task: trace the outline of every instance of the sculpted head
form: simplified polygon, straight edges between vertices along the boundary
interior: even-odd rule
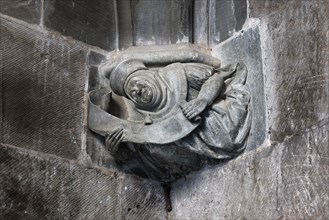
[[[158,106],[161,101],[162,97],[161,87],[158,81],[155,76],[155,72],[151,70],[148,70],[142,62],[134,60],[127,60],[118,64],[111,74],[110,79],[110,83],[112,91],[118,95],[123,96],[131,100],[135,104],[137,108],[145,110],[150,110],[154,109]]]

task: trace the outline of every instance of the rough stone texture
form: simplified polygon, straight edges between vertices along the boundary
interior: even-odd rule
[[[1,69],[2,89],[2,142],[8,144],[20,147],[27,148],[71,159],[77,158],[81,150],[81,137],[83,130],[83,113],[84,91],[87,72],[86,68],[87,56],[87,52],[77,45],[64,42],[60,39],[55,37],[51,38],[41,33],[36,32],[26,27],[1,18],[1,44],[3,65]]]
[[[116,163],[114,158],[110,154],[107,150],[104,145],[105,141],[105,138],[89,130],[87,132],[87,144],[86,151],[91,160],[91,162],[97,166],[98,166],[114,170],[119,171],[120,169]]]
[[[328,183],[329,179],[329,124],[293,137],[278,145],[273,145],[231,161],[224,166],[209,168],[185,180],[180,181],[174,185],[172,193],[173,209],[170,219],[326,219],[329,215],[329,187]]]
[[[90,51],[89,56],[89,66],[93,66],[98,67],[100,63],[106,59],[105,55],[97,52],[95,51]]]
[[[247,18],[247,0],[233,0],[234,8],[234,12],[236,23],[235,30],[237,31],[241,30]]]
[[[89,58],[89,71],[88,78],[89,76],[88,82],[89,80],[88,87],[88,91],[91,91],[95,89],[99,89],[100,88],[99,85],[100,85],[99,80],[98,66],[102,63],[101,62],[105,60],[107,58],[102,54],[98,53],[94,51],[90,51],[88,58]]]
[[[138,0],[136,1],[131,1],[131,9],[133,24],[133,45],[139,46],[143,45],[162,44],[173,44],[178,43],[191,42],[192,29],[190,24],[192,23],[191,17],[192,15],[191,0]]]
[[[237,36],[213,48],[212,53],[222,61],[223,66],[224,66],[233,62],[237,62],[242,61],[247,66],[248,72],[247,83],[249,87],[252,98],[251,100],[252,118],[252,125],[248,141],[247,150],[251,150],[263,144],[267,136],[266,125],[266,116],[264,86],[264,81],[262,61],[261,40],[260,42],[259,28],[256,25]]]
[[[126,175],[122,175],[115,172],[94,167],[90,163],[88,168],[78,164],[73,160],[65,160],[61,158],[77,159],[84,155],[83,140],[84,131],[83,118],[86,77],[87,71],[97,71],[97,66],[105,57],[101,54],[89,51],[72,40],[34,30],[28,25],[18,24],[1,18],[0,93],[1,97],[0,108],[1,142],[6,143],[0,145],[0,219],[131,219],[166,219],[165,203],[162,187],[158,184],[149,182]],[[48,155],[53,154],[60,157]]]
[[[244,23],[247,17],[247,4],[246,0],[224,0],[226,1],[218,0],[209,0],[209,43],[211,47],[227,39],[233,35],[235,31],[241,30]]]
[[[77,1],[73,0],[47,0],[45,3],[45,13],[44,18],[46,27],[59,32],[66,36],[70,36],[91,45],[99,47],[106,50],[114,50],[116,47],[116,36],[115,7],[114,0],[98,0],[96,5],[95,1],[85,0],[81,0]]]
[[[263,66],[263,71],[265,78],[265,92],[267,124],[272,145],[268,144],[260,147],[255,151],[250,151],[226,164],[207,169],[175,184],[173,188],[172,197],[174,210],[171,214],[170,219],[326,219],[329,215],[328,155],[329,151],[329,107],[328,103],[329,87],[328,19],[329,2],[324,0],[308,1],[264,1],[250,0],[251,15],[259,16],[261,20],[248,20],[255,25],[259,25]],[[233,45],[231,55],[245,56],[245,47],[252,48],[252,44],[246,42],[244,46],[240,45],[241,54],[237,53],[236,42],[242,37],[238,35],[224,44],[214,49],[221,49],[214,52],[223,55],[228,54],[224,47],[229,44]],[[251,49],[248,56],[253,57],[253,53]],[[242,34],[248,35],[249,30]]]
[[[241,59],[249,65],[249,71],[257,73],[262,67],[265,80],[266,113],[268,129],[261,130],[262,134],[270,133],[271,146],[263,146],[248,152],[224,165],[208,168],[176,183],[172,190],[173,210],[168,219],[276,219],[326,219],[329,215],[328,175],[329,155],[329,127],[328,123],[329,107],[329,61],[328,40],[329,4],[327,0],[297,1],[271,0],[249,0],[250,17],[260,17],[259,27],[248,30],[214,49],[214,54],[219,56],[228,55],[234,60]],[[98,63],[104,58],[90,53],[88,66],[88,54],[73,42],[64,43],[56,37],[50,39],[45,35],[1,19],[0,88],[0,141],[29,149],[16,148],[5,146],[0,146],[0,219],[166,219],[162,190],[159,185],[107,171],[107,173],[85,168],[59,158],[44,159],[48,157],[30,150],[31,149],[75,160],[81,150],[83,92],[86,79],[85,74],[89,69],[90,75],[95,76]],[[46,12],[45,19],[47,27],[95,46],[112,51],[116,47],[115,42],[122,48],[135,44],[176,43],[178,38],[184,42],[193,42],[190,32],[196,33],[200,26],[194,25],[191,30],[190,9],[178,8],[182,23],[176,22],[172,30],[166,22],[160,24],[172,35],[164,35],[159,28],[145,31],[144,23],[140,23],[137,32],[130,24],[132,18],[119,16],[119,40],[115,37],[113,1],[103,0],[97,5],[87,1],[74,1],[46,0]],[[237,0],[194,1],[192,5],[203,5],[203,15],[209,9],[213,10],[205,20],[220,19],[217,26],[208,27],[208,22],[199,30],[207,33],[194,39],[198,44],[213,46],[229,37],[243,25],[246,4]],[[0,12],[31,23],[39,23],[39,5],[33,0],[28,2],[36,6],[31,8],[27,1],[19,6],[16,0],[1,0]],[[160,19],[165,9],[164,4],[179,4],[183,1],[161,1],[159,5],[153,0],[153,6],[162,8],[154,16]],[[99,155],[90,153],[93,163],[112,167],[111,157],[98,161]],[[118,12],[132,6],[118,0]],[[133,1],[133,6],[142,12],[149,7],[135,6],[146,1]],[[97,84],[97,78],[89,77],[89,90]],[[259,62],[259,41],[261,42],[262,66]],[[153,30],[159,38],[147,38]],[[143,33],[146,40],[136,41]],[[153,24],[160,20],[145,20]],[[253,86],[253,91],[263,92]],[[184,30],[178,36],[176,30]],[[193,12],[195,17],[197,11],[194,7]],[[168,36],[168,41],[160,38]],[[89,32],[96,35],[89,36]]]
[[[307,128],[315,127],[329,122],[329,40],[328,36],[329,26],[329,2],[325,0],[320,0],[316,1],[297,1],[289,2],[284,9],[267,17],[263,17],[261,21],[261,27],[263,34],[263,54],[265,78],[269,124],[269,129],[271,133],[271,140],[281,142],[287,137],[297,134]]]
[[[88,91],[93,91],[91,90],[99,89],[101,86],[100,80],[100,75],[98,71],[98,69],[99,65],[107,58],[102,54],[98,53],[94,51],[90,51],[88,58],[89,62],[88,63],[89,70],[88,77]]]
[[[233,0],[220,1],[218,0],[211,0],[209,8],[210,12],[209,11],[210,17],[210,32],[211,46],[215,45],[225,40],[233,35],[233,32],[236,25],[236,19],[235,21],[234,11]]]
[[[138,179],[130,178],[125,178],[121,184],[121,190],[122,218],[125,219],[134,219],[138,220],[142,219],[149,220],[147,219],[158,220],[162,220],[167,219],[167,213],[165,208],[164,193],[161,186],[158,184],[147,181],[142,181]]]
[[[275,14],[276,12],[284,10],[284,8],[290,7],[289,6],[289,4],[294,4],[298,1],[302,2],[303,1],[308,1],[306,0],[289,0],[291,1],[283,0],[249,0],[250,16],[251,17],[260,17],[267,16],[272,13]],[[314,0],[316,1],[318,0]]]
[[[3,127],[2,129],[3,121],[3,104],[2,100],[3,94],[3,75],[5,74],[2,74],[3,70],[2,71],[3,67],[3,49],[1,46],[0,51],[0,83],[0,98],[1,96],[0,105],[0,143],[2,143],[3,135]],[[0,33],[0,46],[1,44],[1,31]]]
[[[34,24],[38,24],[40,23],[41,15],[41,9],[42,5],[41,4],[41,0],[1,0],[0,3],[0,13],[2,13],[21,20]]]
[[[99,0],[96,5],[93,1],[83,0],[78,1],[72,0],[65,1],[61,0],[48,0],[44,1],[44,6],[41,5],[42,0],[25,0],[21,1],[15,0],[2,0],[0,3],[0,12],[27,22],[37,24],[41,23],[51,30],[57,31],[66,36],[70,36],[91,45],[99,47],[106,50],[125,49],[132,45],[169,44],[193,42],[206,47],[212,46],[229,38],[236,31],[240,31],[247,17],[247,0],[209,0],[205,1],[201,0],[127,0],[123,1],[105,0]]]
[[[208,48],[209,46],[209,1],[197,0],[195,2],[194,0],[193,11],[193,43],[203,47]]]
[[[0,205],[0,216],[4,219],[104,219],[108,216],[119,217],[120,212],[119,209],[118,181],[113,176],[106,176],[94,170],[80,167],[75,165],[54,160],[42,159],[2,146],[0,148],[1,155],[0,166]]]
[[[118,42],[120,51],[121,50],[127,48],[133,45],[133,24],[131,8],[131,1],[129,0],[125,0],[127,1],[117,1],[118,19],[118,23],[119,29],[118,27],[119,42]]]
[[[0,145],[0,219],[100,219],[166,219],[165,206],[162,194],[161,187],[155,184],[146,183],[128,176],[124,177],[109,171],[104,172],[86,168],[72,163],[68,161],[58,160],[57,158],[45,159],[44,155],[33,156],[33,154],[21,151],[16,148]],[[128,214],[127,207],[132,207]]]
[[[194,0],[193,5],[193,42],[201,46],[211,48],[219,43],[224,41],[230,37],[236,32],[242,29],[247,17],[247,0],[205,0]]]

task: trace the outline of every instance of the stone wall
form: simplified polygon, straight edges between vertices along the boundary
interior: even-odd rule
[[[329,4],[326,0],[307,1],[259,0],[135,0],[128,1],[100,0],[97,5],[88,0],[75,1],[45,0],[1,0],[0,5],[0,164],[0,219],[220,219],[272,219],[276,218],[293,219],[325,219],[329,214],[328,176],[329,154],[329,62],[329,20],[328,16]],[[116,51],[133,45],[193,43],[211,50],[213,54],[225,63],[241,60],[248,66],[249,74],[248,82],[255,97],[252,101],[254,110],[251,136],[247,151],[241,156],[225,164],[207,168],[175,183],[172,190],[173,212],[166,213],[162,187],[158,184],[120,173],[112,158],[86,129],[86,93],[98,86],[97,69],[100,62]]]
[[[126,0],[122,1],[114,0],[98,0],[96,5],[93,1],[85,0],[69,0],[65,1],[57,0],[25,0],[21,1],[15,0],[3,0],[1,3],[0,12],[9,16],[20,19],[32,24],[37,24],[49,30],[58,32],[65,36],[69,36],[93,46],[101,48],[108,51],[123,49],[132,46],[150,45],[157,44],[195,43],[209,48],[225,40],[231,36],[237,31],[241,30],[247,16],[247,0],[140,0]]]
[[[0,150],[0,215],[1,219],[137,219],[166,219],[165,206],[163,196],[159,191],[159,186],[155,184],[111,171],[99,169],[92,169],[77,163],[74,161],[42,154],[38,152],[23,150],[10,145],[1,145]]]
[[[213,49],[213,53],[226,61],[240,59],[247,61],[256,55],[257,51],[245,52],[247,48],[255,47],[255,41],[248,32],[259,29],[265,90],[267,132],[268,140],[263,145],[223,165],[208,168],[176,183],[173,188],[172,196],[173,202],[173,211],[170,215],[170,219],[327,219],[329,215],[328,155],[329,145],[329,41],[328,35],[329,31],[329,2],[324,0],[304,1],[293,1],[249,0],[249,17],[244,27],[245,31],[234,36]],[[239,42],[245,42],[244,46]]]
[[[92,24],[80,33],[76,31],[88,21],[75,17],[75,24],[62,14],[54,16],[49,13],[59,13],[55,8],[62,7],[69,10],[61,1],[31,1],[0,1],[0,136],[0,219],[163,219],[167,219],[162,185],[119,173],[115,169],[110,170],[99,167],[97,162],[93,163],[91,159],[94,155],[88,155],[86,144],[87,137],[86,118],[87,107],[86,102],[88,87],[92,89],[94,76],[98,65],[108,52],[100,48],[110,49],[116,42],[108,38],[113,30],[104,30],[98,27],[108,28],[107,21],[96,26]],[[91,20],[97,17],[99,8],[89,10],[93,15],[87,14]],[[104,32],[106,41],[99,37]],[[76,5],[76,7],[90,7],[87,5]],[[113,18],[109,16],[109,21],[114,22]],[[51,29],[62,32],[65,36]],[[94,35],[86,36],[91,31]],[[66,25],[72,24],[76,29]],[[107,6],[98,5],[102,8]]]

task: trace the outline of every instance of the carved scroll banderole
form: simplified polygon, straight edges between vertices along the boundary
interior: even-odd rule
[[[159,121],[149,125],[145,125],[144,122],[131,122],[117,117],[108,113],[102,109],[99,100],[101,96],[111,96],[110,91],[103,89],[105,90],[97,90],[90,93],[89,98],[89,108],[88,125],[91,130],[103,136],[107,136],[119,128],[123,128],[124,136],[124,142],[143,143],[165,144],[176,141],[184,137],[190,133],[200,124],[201,120],[200,118],[194,121],[189,121],[182,112],[178,103],[175,107],[177,113],[161,121]]]

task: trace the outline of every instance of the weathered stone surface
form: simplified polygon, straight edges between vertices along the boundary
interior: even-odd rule
[[[233,0],[234,6],[234,12],[236,23],[235,30],[237,31],[241,30],[247,18],[247,0]]]
[[[92,132],[93,131],[88,130],[87,133],[86,151],[91,160],[92,163],[97,166],[107,168],[113,170],[119,171],[120,170],[115,160],[105,147],[104,145],[105,141],[105,138]]]
[[[89,56],[89,65],[92,66],[98,67],[100,63],[106,59],[105,55],[94,51],[90,51]]]
[[[179,182],[174,185],[172,193],[173,209],[170,219],[276,219],[280,218],[287,219],[325,219],[329,214],[329,187],[328,183],[329,179],[329,124],[288,139],[284,143],[263,148],[259,151],[250,153],[231,161],[224,166],[213,167]]]
[[[197,0],[195,2],[194,0],[193,11],[193,43],[204,47],[207,48],[209,47],[209,1]]]
[[[100,83],[100,79],[98,69],[98,67],[102,61],[106,59],[106,57],[102,54],[98,53],[94,51],[90,51],[88,58],[89,58],[89,64],[88,85],[88,91],[91,91],[95,89],[99,89],[101,84]]]
[[[241,59],[249,65],[249,71],[257,71],[261,68],[259,41],[261,41],[268,123],[274,145],[247,152],[244,156],[231,161],[227,165],[209,168],[176,184],[172,192],[173,210],[168,219],[210,219],[227,218],[266,219],[281,218],[310,219],[319,218],[324,219],[329,216],[328,157],[329,74],[328,49],[328,0],[305,1],[249,0],[251,17],[260,17],[260,40],[256,29],[247,31],[242,35],[215,48],[215,53],[230,55],[234,60]],[[81,145],[83,92],[87,60],[87,54],[78,47],[54,39],[50,40],[23,27],[1,20],[0,85],[0,97],[4,97],[0,103],[0,141],[72,159],[77,158]],[[1,147],[0,152],[0,218],[9,219],[89,219],[125,218],[130,219],[165,218],[160,186],[120,176],[116,183],[115,178],[71,164],[31,156]],[[102,3],[97,13],[89,14],[85,1],[50,1],[46,0],[46,19],[50,28],[74,37],[85,42],[110,50],[114,48],[113,36],[111,19],[99,20],[95,16],[104,17],[110,10]],[[220,28],[224,28],[224,34],[216,36],[214,45],[228,37],[243,24],[243,16],[228,10]],[[121,28],[130,25],[129,20],[119,20],[119,40],[120,49],[133,42],[143,44],[131,38],[132,29]],[[96,153],[101,151],[86,148],[94,163],[110,168],[113,164],[110,157],[97,161],[100,157]],[[2,13],[15,17],[24,14],[20,19],[33,23],[40,22],[13,8]],[[89,56],[90,73],[97,71],[97,64],[102,58]],[[12,7],[18,1],[0,1],[1,7],[5,3]],[[103,33],[92,30],[99,24],[106,29]],[[213,40],[206,34],[200,37],[202,43]],[[237,0],[232,0],[230,5],[223,3],[226,8],[233,5],[236,11]],[[97,32],[97,36],[87,37],[86,30]],[[98,82],[90,77],[89,89]],[[158,38],[159,45],[168,42]],[[109,196],[123,200],[107,200]],[[138,29],[144,34],[142,22]],[[211,31],[207,25],[202,30]],[[23,11],[31,10],[23,6]],[[241,13],[245,12],[241,4]],[[157,40],[151,39],[151,45]],[[261,132],[267,132],[262,126]],[[258,91],[258,86],[252,91]],[[100,13],[103,9],[108,11]]]
[[[89,74],[88,78],[89,76],[88,85],[89,91],[91,91],[95,89],[98,89],[100,84],[100,79],[98,71],[98,67],[94,66],[90,66],[89,70]]]
[[[113,0],[100,0],[95,3],[94,1],[86,0],[78,0],[80,1],[68,0],[64,1],[60,0],[47,0],[45,3],[45,26],[52,30],[58,31],[64,35],[72,37],[91,45],[99,47],[106,50],[114,50],[116,46],[115,4]]]
[[[25,27],[2,19],[1,22],[1,44],[3,64],[1,70],[2,88],[2,98],[1,100],[3,109],[2,134],[4,143],[52,154],[71,159],[77,158],[81,150],[81,137],[83,130],[83,113],[84,91],[86,79],[86,72],[87,52],[76,45],[66,43],[58,38],[52,38],[36,32]]]
[[[251,17],[259,17],[268,16],[269,14],[276,13],[281,10],[283,10],[289,6],[286,4],[296,4],[296,2],[308,1],[306,0],[295,0],[291,1],[281,0],[249,0],[250,16]]]
[[[50,158],[46,159],[44,155],[30,151],[22,150],[10,146],[0,145],[0,219],[105,219],[166,219],[165,205],[162,187],[156,183],[146,182],[130,176],[123,176],[114,172],[91,169],[78,165],[66,160],[55,158]]]
[[[119,28],[118,29],[119,40],[118,45],[119,43],[119,49],[124,49],[129,47],[133,45],[133,24],[131,8],[131,2],[130,0],[128,1],[117,1],[118,20],[118,24]]]
[[[164,193],[160,184],[154,183],[147,181],[142,181],[138,179],[130,178],[124,178],[121,185],[121,190],[122,218],[125,219],[135,219],[137,220],[142,219],[163,220],[167,219],[167,214],[166,210],[165,205]]]
[[[265,99],[264,88],[264,79],[262,61],[262,56],[260,36],[258,27],[255,26],[218,46],[214,47],[212,51],[213,55],[219,58],[224,66],[233,62],[237,62],[242,61],[247,66],[248,72],[247,83],[249,87],[252,98],[251,100],[252,118],[252,125],[248,141],[247,150],[251,150],[263,144],[267,136],[266,119]]]
[[[131,1],[131,9],[133,24],[133,45],[139,46],[143,45],[164,44],[170,44],[191,42],[192,27],[190,26],[191,22],[192,5],[190,0],[139,0],[137,1]]]
[[[273,1],[260,11],[260,27],[261,50],[265,80],[265,95],[267,114],[267,122],[271,135],[272,145],[248,152],[225,165],[209,168],[175,184],[172,193],[174,211],[171,215],[171,219],[274,219],[326,219],[329,214],[329,191],[328,178],[329,122],[328,117],[329,113],[328,44],[328,16],[329,2],[320,1],[278,1],[283,4]],[[223,55],[228,54],[235,59],[239,58],[248,63],[248,58],[244,57],[246,48],[250,48],[248,56],[252,57],[259,52],[252,49],[253,44],[246,42],[238,48],[236,43],[242,36],[238,36],[215,49],[215,53]],[[250,1],[251,10],[255,6],[264,4],[270,1]],[[242,34],[247,34],[246,39],[253,40],[255,35],[249,35],[249,30]],[[227,44],[232,46],[231,54],[224,49]],[[256,21],[252,26],[259,25]],[[237,54],[239,48],[242,52]]]
[[[0,219],[110,219],[120,219],[120,191],[118,181],[113,174],[108,176],[92,169],[89,169],[66,162],[32,156],[9,147],[0,145]]]
[[[329,2],[324,0],[317,1],[295,1],[287,3],[284,9],[267,17],[263,17],[261,21],[261,33],[262,31],[264,69],[266,89],[266,94],[269,123],[269,127],[271,134],[271,140],[281,142],[287,137],[297,134],[305,129],[320,125],[329,122],[329,40],[328,36],[329,26],[329,19],[327,18],[329,7]]]
[[[1,70],[3,67],[3,50],[4,49],[0,48],[0,97],[3,97],[3,75]],[[3,102],[4,101],[0,100],[0,143],[4,142],[2,141],[3,137],[3,130],[2,126],[3,122]],[[1,44],[1,31],[0,33],[0,46]]]
[[[236,24],[236,22],[234,12],[233,0],[219,1],[221,0],[213,0],[211,1],[210,2],[209,11],[210,21],[209,26],[210,24],[210,32],[211,46],[213,46],[225,40],[233,35]]]
[[[209,3],[209,43],[211,47],[216,45],[221,42],[227,39],[233,35],[235,31],[241,30],[243,25],[246,20],[247,16],[247,4],[246,0],[228,0],[224,1],[220,0],[210,0]]]
[[[41,4],[41,0],[1,0],[0,3],[0,13],[2,13],[15,18],[34,24],[38,24],[40,23],[41,15],[41,9],[42,5]]]

